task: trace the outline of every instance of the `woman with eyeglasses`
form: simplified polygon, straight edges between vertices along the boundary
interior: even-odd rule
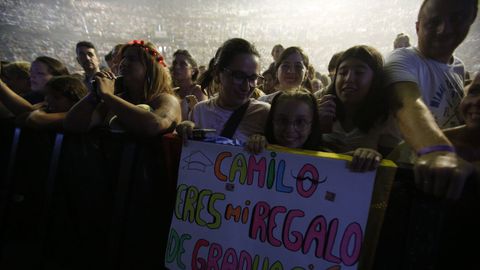
[[[215,134],[221,136],[245,142],[250,135],[258,133],[262,135],[270,106],[267,103],[261,102],[251,98],[252,93],[256,87],[259,70],[259,54],[254,46],[246,40],[238,38],[234,38],[226,41],[219,50],[218,54],[213,63],[213,80],[220,85],[218,95],[208,100],[199,103],[193,108],[190,119],[192,121],[185,121],[177,127],[178,134],[184,138],[191,136],[193,128],[211,129],[215,129]]]
[[[310,65],[308,56],[305,53],[300,47],[289,47],[281,53],[278,60],[275,64],[276,84],[274,93],[260,97],[258,100],[271,103],[274,97],[281,92],[294,91],[301,86],[310,90],[309,81],[307,78],[308,69]]]
[[[127,131],[140,136],[146,137],[158,135],[174,128],[175,124],[181,122],[181,110],[178,100],[173,94],[170,75],[161,55],[157,51],[151,43],[146,43],[141,40],[135,40],[122,47],[118,55],[119,59],[119,79],[111,72],[106,71],[97,73],[95,77],[96,91],[91,92],[70,110],[65,121],[65,129],[76,132],[86,132],[92,128],[104,126],[117,131]]]

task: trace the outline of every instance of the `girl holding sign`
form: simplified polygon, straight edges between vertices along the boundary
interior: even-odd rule
[[[246,145],[246,149],[251,152],[257,154],[263,151],[267,142],[291,148],[298,148],[312,150],[319,150],[321,136],[319,128],[318,113],[315,97],[307,90],[299,87],[296,91],[280,92],[273,98],[270,112],[268,116],[265,131],[265,136],[259,134],[255,134],[250,137]]]

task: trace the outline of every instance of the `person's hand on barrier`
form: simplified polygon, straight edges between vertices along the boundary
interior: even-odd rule
[[[447,152],[439,151],[426,154],[421,156],[416,160],[414,168],[415,178],[415,183],[417,187],[425,192],[425,193],[449,199],[455,200],[459,199],[463,191],[465,183],[469,176],[473,174],[475,169],[473,165],[459,157],[459,156],[452,152]]]
[[[186,146],[189,138],[191,138],[193,134],[192,133],[195,126],[195,123],[191,121],[183,121],[176,126],[176,133],[182,138],[184,146]]]
[[[373,149],[367,148],[358,148],[352,153],[352,160],[349,165],[351,170],[357,172],[362,172],[374,170],[378,167],[383,157],[380,153]]]
[[[327,94],[318,99],[317,102],[319,117],[320,125],[320,129],[322,133],[330,133],[332,129],[333,123],[336,117],[336,109],[335,96],[331,94]]]
[[[249,137],[246,144],[245,145],[245,150],[256,155],[262,153],[265,149],[267,145],[267,142],[266,137],[260,134],[254,134]]]

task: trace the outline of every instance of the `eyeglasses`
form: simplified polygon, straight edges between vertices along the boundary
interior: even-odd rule
[[[228,73],[232,78],[234,84],[241,85],[246,79],[250,87],[256,87],[257,80],[260,78],[264,79],[261,75],[257,74],[253,74],[249,76],[243,72],[241,71],[233,70],[233,71],[227,68],[224,68],[224,71]]]
[[[282,129],[284,129],[292,124],[294,128],[297,131],[301,132],[306,130],[311,125],[312,121],[308,121],[308,120],[303,118],[295,119],[292,121],[288,119],[284,118],[277,118],[279,119],[274,119],[273,122],[274,124]]]

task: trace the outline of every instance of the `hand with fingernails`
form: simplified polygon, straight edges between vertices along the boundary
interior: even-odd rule
[[[193,130],[195,126],[195,123],[191,121],[184,121],[182,122],[176,126],[176,132],[180,138],[181,137],[183,140],[184,147],[188,145],[188,138],[191,138],[193,134]]]
[[[380,153],[373,149],[367,148],[357,148],[352,154],[352,160],[349,164],[350,170],[358,172],[362,172],[374,170],[378,167],[383,157]]]
[[[113,95],[114,93],[114,84],[116,77],[114,73],[110,71],[102,71],[95,74],[95,79],[97,87],[96,91],[102,98],[106,95]]]
[[[265,149],[267,145],[267,142],[266,137],[260,134],[254,134],[249,137],[247,142],[245,145],[245,150],[249,152],[254,154],[258,154],[262,153]]]

